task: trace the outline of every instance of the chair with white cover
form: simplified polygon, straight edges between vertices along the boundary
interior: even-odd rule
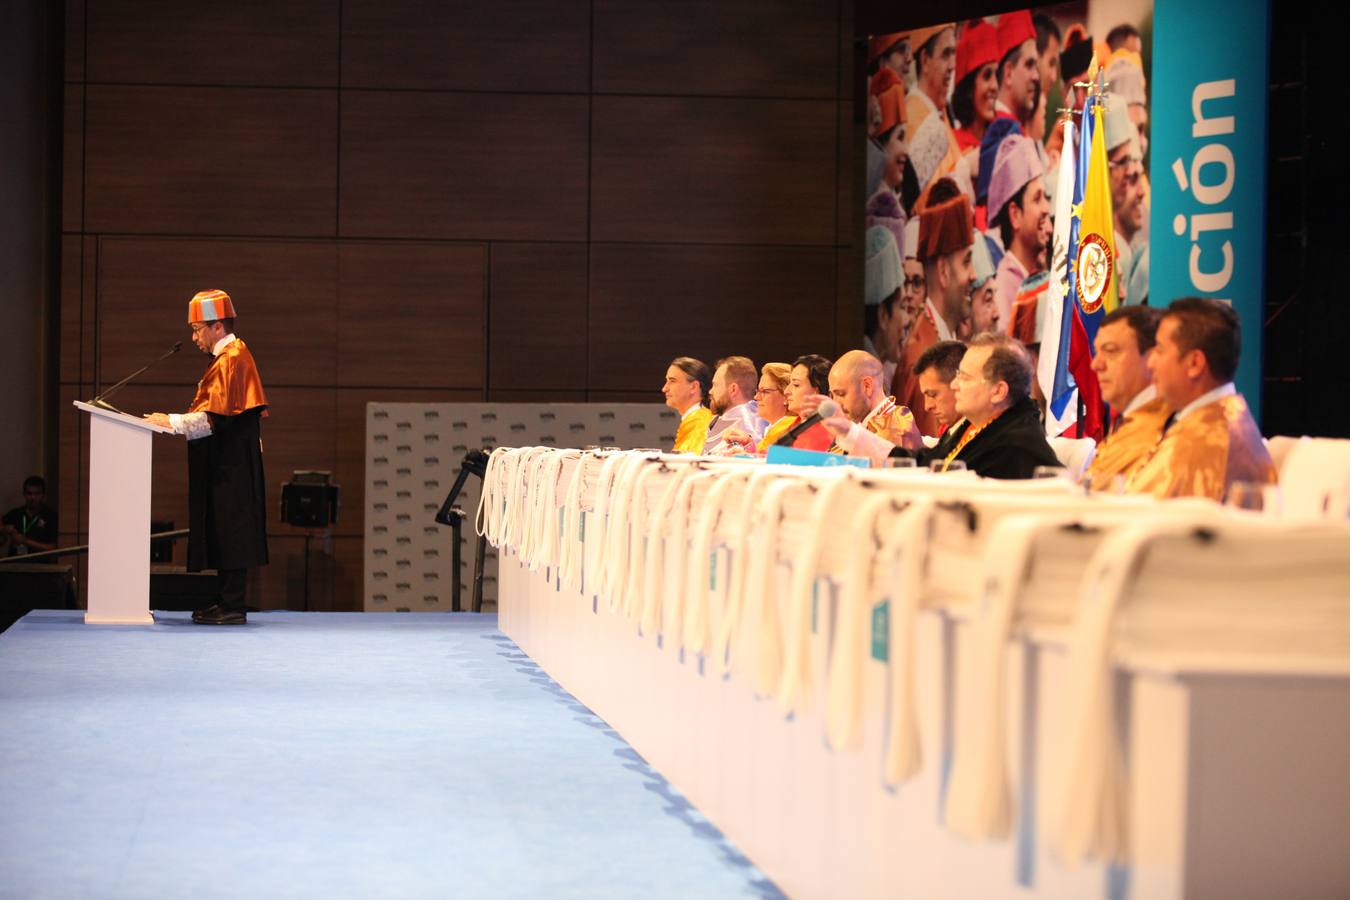
[[[1078,439],[1063,437],[1050,437],[1046,439],[1059,461],[1068,471],[1069,476],[1075,481],[1080,481],[1095,455],[1096,443],[1091,437]]]
[[[1299,518],[1319,517],[1344,518],[1350,510],[1350,440],[1303,436],[1297,439],[1275,438],[1271,441],[1272,457],[1280,450],[1280,459],[1277,463],[1284,515]]]
[[[1050,819],[1050,843],[1061,859],[1071,863],[1090,857],[1128,863],[1130,842],[1126,776],[1118,737],[1113,673],[1118,665],[1144,666],[1156,671],[1345,678],[1350,675],[1350,526],[1340,522],[1289,523],[1242,513],[1228,513],[1205,525],[1154,518],[1115,531],[1098,548],[1087,567],[1070,644],[1069,676],[1064,682],[1064,732],[1048,738],[1067,751]]]

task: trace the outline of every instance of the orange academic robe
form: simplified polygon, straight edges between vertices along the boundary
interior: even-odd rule
[[[1116,476],[1128,478],[1158,443],[1162,435],[1165,422],[1172,412],[1170,407],[1161,397],[1157,397],[1120,418],[1111,434],[1097,447],[1088,471],[1092,490],[1108,491],[1113,489]]]
[[[1230,484],[1240,481],[1276,484],[1277,471],[1245,402],[1241,395],[1232,395],[1203,406],[1172,425],[1130,476],[1127,483],[1127,492],[1149,494],[1160,498],[1179,497],[1208,497],[1222,502]]]
[[[706,407],[700,406],[686,418],[681,421],[678,427],[673,452],[698,454],[702,453],[713,416],[712,412]]]

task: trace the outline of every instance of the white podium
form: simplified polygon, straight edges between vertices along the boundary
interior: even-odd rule
[[[151,424],[144,419],[75,401],[74,405],[90,415],[89,527],[88,600],[85,622],[89,624],[149,624],[154,621],[149,611],[152,439],[154,432],[172,433],[171,429]]]

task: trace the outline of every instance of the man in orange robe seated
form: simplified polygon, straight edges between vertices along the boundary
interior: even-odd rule
[[[1182,298],[1170,304],[1158,327],[1156,344],[1149,357],[1149,367],[1160,396],[1176,411],[1164,427],[1162,437],[1128,479],[1126,491],[1164,498],[1192,496],[1222,500],[1234,482],[1275,483],[1278,475],[1247,405],[1233,384],[1240,352],[1240,329],[1237,315],[1227,303],[1205,298]]]
[[[1147,306],[1128,305],[1119,308],[1104,318],[1097,331],[1092,368],[1097,374],[1103,398],[1118,416],[1110,433],[1097,447],[1087,474],[1089,488],[1099,491],[1116,491],[1159,441],[1163,427],[1173,410],[1157,393],[1147,361],[1155,342],[1161,311]]]

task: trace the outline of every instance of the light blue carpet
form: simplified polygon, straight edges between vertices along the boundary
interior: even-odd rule
[[[495,615],[256,613],[242,629],[192,626],[186,613],[158,613],[154,627],[85,627],[78,612],[33,612],[0,636],[0,896],[30,898],[388,897],[393,898],[696,898],[780,896],[772,884],[613,731],[560,688],[496,628]]]

